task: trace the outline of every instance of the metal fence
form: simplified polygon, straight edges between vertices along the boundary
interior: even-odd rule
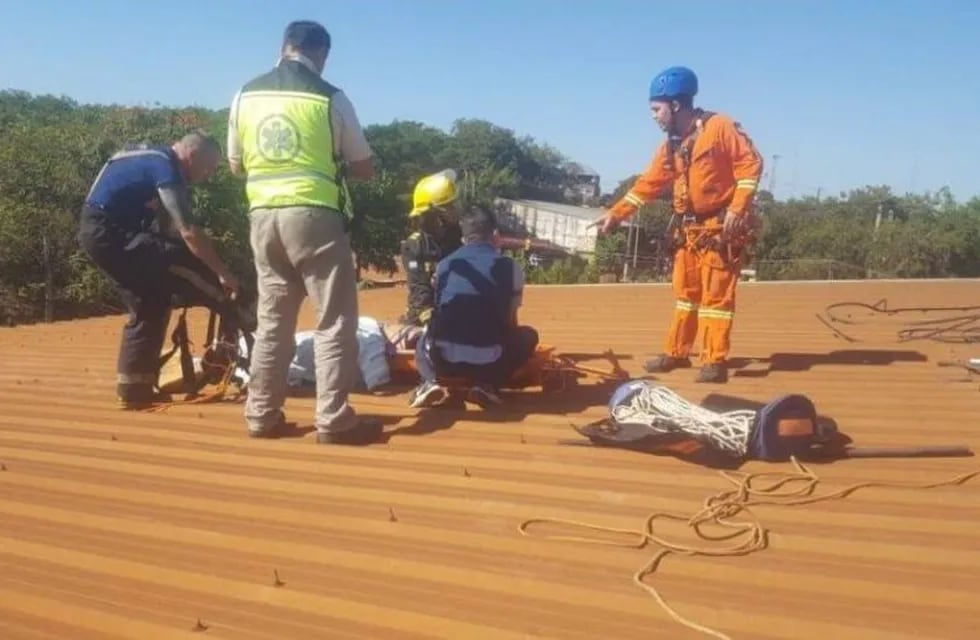
[[[772,260],[752,260],[744,265],[746,279],[764,281],[787,280],[846,280],[895,278],[895,274],[880,271],[831,259],[806,258],[802,259]],[[666,282],[671,280],[672,259],[668,257],[648,256],[637,256],[618,254],[613,259],[614,271],[621,281],[646,282]]]

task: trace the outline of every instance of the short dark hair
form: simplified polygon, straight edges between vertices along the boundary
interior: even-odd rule
[[[331,45],[331,38],[329,33],[323,25],[315,21],[307,20],[300,20],[289,23],[285,30],[283,38],[283,47],[290,46],[302,52],[318,51],[324,49],[329,52]]]
[[[460,217],[460,227],[463,238],[468,241],[472,241],[489,240],[498,227],[496,217],[492,211],[484,207],[477,205],[471,205],[463,211]]]
[[[220,155],[221,153],[221,148],[216,138],[202,129],[196,129],[183,136],[180,140],[181,144],[191,150],[197,150],[204,151]]]

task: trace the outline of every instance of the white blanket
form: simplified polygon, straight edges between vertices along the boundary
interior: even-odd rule
[[[381,324],[374,318],[363,316],[358,321],[357,336],[359,350],[358,363],[363,385],[367,390],[373,390],[390,382],[390,372],[387,361],[387,351],[390,344]],[[291,388],[315,385],[314,331],[302,331],[295,334],[295,353],[287,374],[287,383]],[[239,367],[236,371],[236,376],[246,385],[249,380],[249,374]],[[242,353],[248,352],[245,343],[241,338],[239,348]]]

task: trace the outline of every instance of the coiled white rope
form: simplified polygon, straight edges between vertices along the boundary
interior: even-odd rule
[[[616,422],[642,424],[661,434],[672,434],[683,433],[735,457],[745,456],[751,427],[757,412],[750,410],[739,410],[723,413],[718,413],[690,403],[668,388],[660,385],[646,385],[632,396],[629,401],[613,408],[612,416]]]

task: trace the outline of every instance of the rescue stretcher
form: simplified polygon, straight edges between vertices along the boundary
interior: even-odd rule
[[[531,388],[539,388],[546,393],[560,392],[575,387],[580,379],[590,375],[609,381],[624,381],[629,379],[629,373],[622,368],[618,359],[612,350],[608,350],[599,355],[608,362],[609,368],[605,369],[584,365],[578,359],[562,354],[553,345],[539,344],[529,361],[511,376],[509,380],[501,389],[506,390],[521,390]],[[415,360],[415,349],[407,347],[400,340],[396,349],[388,354],[388,364],[392,381],[418,383],[420,379]],[[464,379],[452,377],[439,377],[439,383],[450,388],[467,388],[468,382]]]
[[[161,403],[147,410],[162,411],[172,406],[227,401],[235,402],[243,399],[247,391],[247,379],[241,380],[243,353],[237,353],[228,358],[213,360],[214,345],[200,358],[191,358],[189,351],[183,364],[176,358],[168,359],[161,370],[159,388],[166,393],[186,395],[183,400]],[[629,376],[612,350],[607,350],[598,356],[609,364],[607,368],[586,365],[578,358],[562,353],[553,345],[539,344],[529,361],[511,376],[502,390],[518,390],[537,388],[546,393],[561,392],[577,386],[579,380],[590,375],[605,381],[627,381]],[[415,342],[422,331],[413,327],[389,327],[385,329],[396,329],[390,337],[382,332],[386,346],[384,359],[387,369],[386,384],[403,384],[416,385],[421,379],[415,363]],[[469,382],[460,378],[440,377],[438,383],[455,390],[467,389]]]

